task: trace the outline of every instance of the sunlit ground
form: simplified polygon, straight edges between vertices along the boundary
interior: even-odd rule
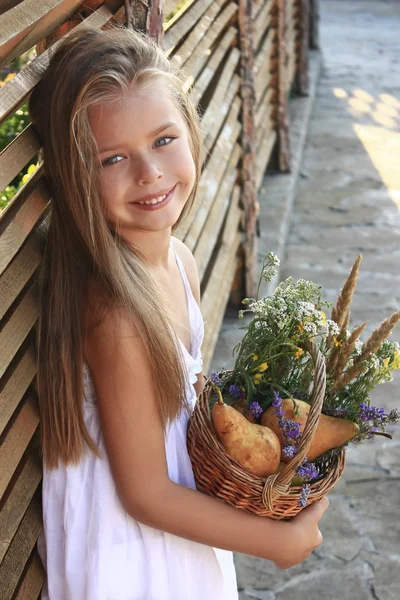
[[[348,112],[361,121],[353,124],[353,128],[364,147],[372,163],[380,175],[390,197],[400,210],[400,101],[392,95],[383,93],[375,97],[362,89],[355,89],[349,92],[341,88],[333,88],[334,96],[346,103]]]

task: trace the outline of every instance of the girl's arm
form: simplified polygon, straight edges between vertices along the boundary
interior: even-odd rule
[[[273,560],[280,568],[286,568],[303,560],[322,540],[317,524],[327,505],[325,501],[308,508],[290,522],[280,522],[246,513],[202,493],[174,483],[169,479],[165,448],[164,435],[151,382],[150,368],[140,339],[121,311],[112,311],[91,334],[86,343],[86,356],[95,385],[102,429],[112,472],[122,504],[127,512],[135,519],[158,529],[204,544]]]

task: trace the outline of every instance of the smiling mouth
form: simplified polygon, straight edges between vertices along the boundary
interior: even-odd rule
[[[136,207],[142,210],[154,210],[160,208],[169,202],[173,194],[177,184],[175,185],[168,193],[148,201],[132,202],[131,204]]]

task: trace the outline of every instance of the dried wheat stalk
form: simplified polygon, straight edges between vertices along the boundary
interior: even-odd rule
[[[347,364],[349,358],[355,347],[356,343],[367,324],[367,321],[361,325],[355,329],[354,329],[349,338],[344,344],[341,352],[337,362],[335,370],[333,374],[333,380],[337,382],[343,374],[343,371]],[[335,390],[335,384],[334,387]]]
[[[331,319],[339,325],[340,332],[338,337],[345,333],[350,319],[350,306],[356,285],[360,263],[363,256],[359,255],[354,263],[350,272],[338,297],[336,304],[332,309],[331,315]],[[339,346],[333,347],[333,339],[330,335],[327,341],[327,347],[332,349],[326,367],[326,371],[328,374],[333,372],[337,364],[339,356]]]
[[[387,339],[396,325],[400,320],[400,310],[383,321],[381,325],[375,330],[363,345],[362,353],[355,360],[352,368],[344,373],[341,376],[336,383],[335,390],[337,391],[347,386],[355,377],[366,369],[366,361],[375,353],[380,349],[385,339]]]
[[[351,303],[356,285],[360,263],[363,256],[359,255],[353,265],[351,270],[339,295],[336,303],[335,310],[336,322],[341,330],[348,316],[349,307]]]

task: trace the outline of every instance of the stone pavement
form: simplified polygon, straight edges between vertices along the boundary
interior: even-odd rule
[[[271,249],[278,253],[282,261],[280,276],[311,279],[322,285],[326,299],[334,301],[357,254],[363,255],[358,285],[353,302],[352,327],[368,319],[368,332],[392,312],[400,308],[400,3],[396,0],[320,0],[322,66],[303,155],[301,150],[313,98],[292,100],[294,167],[291,175],[268,175],[264,180],[265,194],[260,194],[260,221],[259,260]],[[324,543],[304,562],[286,571],[280,571],[267,561],[237,554],[235,558],[241,599],[278,600],[400,600],[400,427],[393,426],[394,440],[379,438],[348,450],[344,475],[329,496],[330,505],[321,522]],[[233,366],[232,349],[242,336],[236,311],[227,310],[210,369]],[[400,408],[399,371],[393,382],[376,388],[373,403],[386,409]],[[318,74],[319,58],[313,56],[313,77]],[[400,340],[399,326],[391,338]]]

